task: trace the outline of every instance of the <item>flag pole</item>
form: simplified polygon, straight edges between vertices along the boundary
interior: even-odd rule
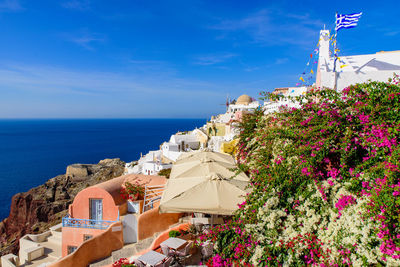
[[[336,90],[337,88],[337,79],[336,64],[337,58],[336,54],[337,46],[337,27],[336,23],[337,15],[338,14],[336,11],[335,18],[335,23],[334,46],[334,54],[333,52],[334,58],[334,65],[333,69],[334,73],[334,84],[333,89]]]

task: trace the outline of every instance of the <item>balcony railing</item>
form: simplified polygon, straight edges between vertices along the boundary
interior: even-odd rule
[[[82,219],[72,218],[68,215],[65,217],[63,217],[62,222],[62,226],[65,227],[85,228],[98,229],[107,229],[109,226],[117,221],[98,220],[86,219]]]
[[[153,205],[158,202],[160,202],[162,194],[165,188],[165,185],[159,185],[147,186],[146,184],[145,189],[145,194],[144,199],[143,212],[147,211],[148,210],[153,209]]]

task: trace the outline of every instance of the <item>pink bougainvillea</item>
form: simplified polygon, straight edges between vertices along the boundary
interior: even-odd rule
[[[389,82],[372,82],[350,86],[341,92],[328,89],[311,88],[305,95],[298,98],[301,108],[282,108],[279,113],[265,115],[261,109],[242,117],[236,158],[240,169],[249,175],[251,191],[229,223],[215,227],[207,234],[200,237],[199,242],[209,240],[215,243],[214,256],[205,263],[210,266],[280,266],[284,265],[303,266],[324,266],[381,265],[386,262],[390,265],[400,265],[400,234],[399,221],[400,199],[400,98],[400,79],[396,77]],[[367,241],[364,245],[369,252],[370,262],[361,256],[362,250],[361,242],[356,236],[350,245],[340,241],[346,233],[332,234],[330,241],[324,243],[324,233],[331,230],[327,225],[346,221],[351,212],[357,214],[361,225],[368,225]],[[278,96],[261,93],[262,97],[273,99]],[[293,220],[288,232],[286,221]],[[307,228],[307,234],[296,235]]]

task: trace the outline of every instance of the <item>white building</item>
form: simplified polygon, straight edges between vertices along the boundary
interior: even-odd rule
[[[178,148],[178,144],[176,144],[169,142],[164,142],[161,147],[162,152],[163,156],[171,161],[175,162],[181,154],[182,153],[180,150],[180,145]]]
[[[265,100],[263,110],[264,108],[264,113],[267,114],[279,111],[280,107],[296,108],[300,108],[300,105],[298,101],[295,101],[295,97],[301,96],[307,92],[307,87],[303,86],[304,87],[292,87],[280,88],[276,88],[273,94],[277,95],[281,95],[285,97],[284,98],[274,101],[266,101]]]
[[[259,107],[259,102],[253,99],[249,96],[244,94],[244,95],[239,96],[235,104],[230,104],[228,108],[228,112],[230,113],[234,113],[238,111],[246,111],[251,112],[255,109]]]
[[[172,164],[161,163],[161,161],[146,161],[148,162],[144,162],[142,166],[142,170],[141,173],[147,175],[154,175],[158,174],[158,172],[164,169],[168,169],[172,168]]]
[[[139,159],[136,165],[132,165],[131,163],[127,163],[125,167],[125,174],[130,174],[132,173],[137,174],[156,175],[160,170],[165,169],[171,168],[173,166],[170,164],[166,164],[162,163],[162,152],[161,150],[158,150],[154,151],[150,151]]]
[[[169,142],[178,145],[178,150],[183,151],[187,151],[190,149],[199,149],[200,143],[197,136],[195,134],[189,133],[185,134],[181,133],[177,133],[177,134],[171,136]]]
[[[178,158],[182,153],[183,152],[187,152],[192,150],[196,150],[200,148],[200,141],[198,135],[191,132],[186,134],[182,133],[178,133],[174,135],[172,135],[169,141],[170,142],[164,142],[161,146],[162,156],[172,161],[176,161]]]
[[[219,116],[214,116],[211,118],[211,122],[223,123],[227,123],[238,118],[237,113],[246,113],[246,112],[250,113],[260,106],[259,102],[253,99],[249,96],[245,94],[240,96],[239,96],[235,103],[233,104],[229,104],[226,113],[222,114],[217,115]]]
[[[369,80],[387,82],[389,78],[393,78],[393,73],[400,74],[400,51],[378,52],[374,54],[346,56],[341,56],[339,60],[336,61],[336,72],[334,72],[334,57],[330,57],[329,44],[330,46],[330,34],[328,30],[322,30],[320,33],[320,43],[318,66],[316,82],[317,87],[323,87],[334,88],[338,90],[342,90],[348,86],[353,84],[366,82]]]

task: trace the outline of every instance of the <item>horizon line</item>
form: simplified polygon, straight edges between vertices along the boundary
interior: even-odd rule
[[[142,120],[147,119],[207,119],[205,116],[204,118],[198,117],[189,118],[181,117],[155,117],[145,118],[147,117],[141,118],[134,118],[136,117],[128,118],[117,118],[119,117],[111,118],[94,118],[90,117],[84,118],[70,118],[66,117],[54,118],[22,118],[24,117],[18,118],[1,118],[0,116],[0,120],[117,120],[115,119],[122,120],[127,120],[138,119]]]

